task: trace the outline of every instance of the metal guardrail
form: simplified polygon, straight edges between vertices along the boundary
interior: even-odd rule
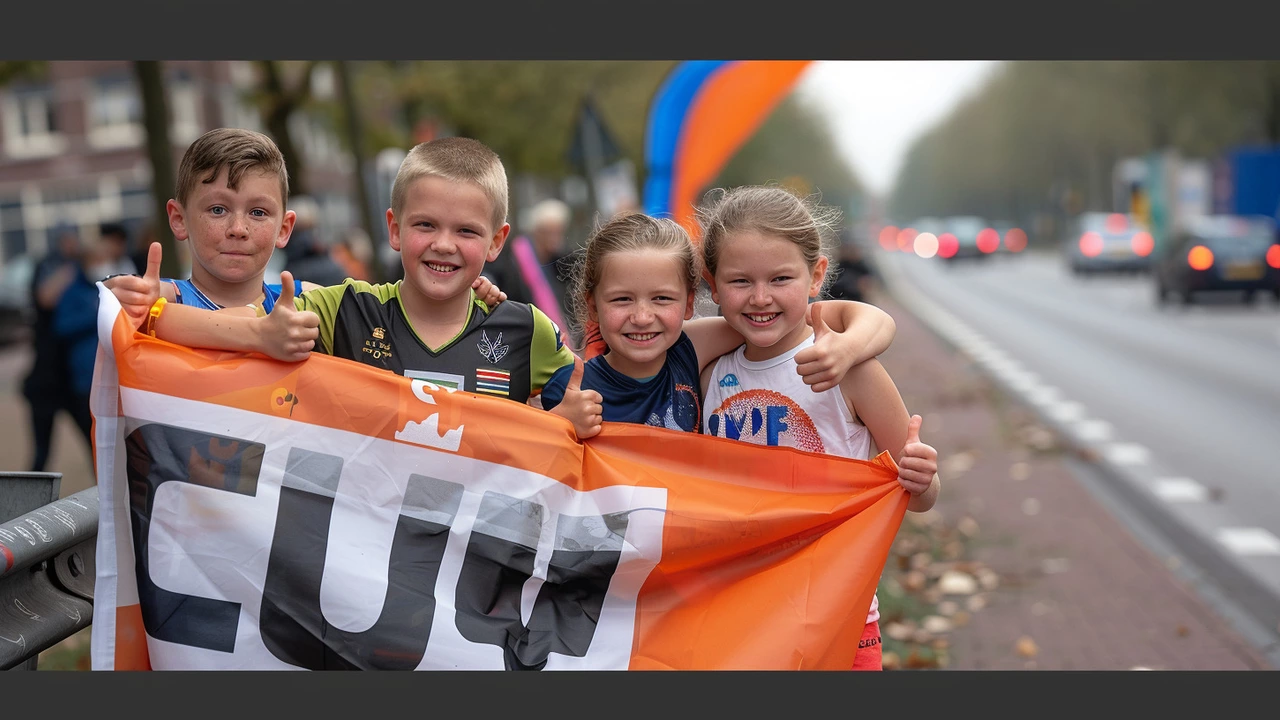
[[[38,654],[91,624],[92,619],[99,500],[96,486],[57,500],[61,475],[54,473],[0,473],[0,540],[0,670],[37,669]],[[12,518],[25,508],[30,510]]]

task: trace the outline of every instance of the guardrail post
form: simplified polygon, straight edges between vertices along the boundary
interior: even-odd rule
[[[47,472],[0,472],[0,523],[5,523],[57,500],[60,492],[61,473]],[[38,654],[10,670],[38,670]]]

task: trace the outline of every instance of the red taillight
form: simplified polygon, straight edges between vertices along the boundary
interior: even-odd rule
[[[1212,251],[1208,248],[1202,245],[1197,245],[1190,249],[1188,253],[1188,263],[1191,268],[1198,271],[1207,270],[1213,266],[1214,258]]]
[[[1280,269],[1280,245],[1272,245],[1268,250],[1266,254],[1266,261],[1269,266],[1276,269]]]
[[[1096,257],[1101,254],[1103,247],[1103,242],[1102,238],[1098,233],[1090,231],[1083,234],[1079,242],[1080,251],[1087,257]]]
[[[1006,232],[1004,240],[1005,247],[1011,252],[1019,252],[1026,248],[1027,242],[1027,237],[1025,232],[1018,228],[1014,228]]]
[[[958,240],[954,234],[950,233],[944,233],[938,236],[938,248],[937,252],[938,256],[945,258],[953,257],[957,253],[959,245]]]
[[[1114,213],[1108,216],[1106,223],[1106,228],[1109,233],[1114,234],[1120,234],[1125,232],[1128,227],[1128,219],[1124,214]]]
[[[978,233],[976,240],[976,244],[979,250],[984,253],[990,253],[994,252],[998,249],[1000,241],[999,234],[993,228],[986,228]]]
[[[898,249],[897,239],[898,229],[893,226],[886,226],[879,232],[879,242],[882,248],[887,251],[892,251]]]
[[[911,252],[914,246],[914,241],[918,236],[918,232],[913,228],[908,227],[903,229],[898,233],[897,242],[899,248],[906,252]]]
[[[1154,241],[1151,235],[1146,232],[1138,232],[1132,237],[1131,245],[1134,252],[1138,255],[1144,257],[1150,255],[1154,248]]]

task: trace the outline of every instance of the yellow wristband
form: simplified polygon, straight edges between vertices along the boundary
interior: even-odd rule
[[[165,298],[161,297],[150,308],[146,326],[146,334],[155,338],[155,323],[162,312],[167,302]]]

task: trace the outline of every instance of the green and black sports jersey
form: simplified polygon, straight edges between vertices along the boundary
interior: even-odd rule
[[[318,351],[391,371],[398,374],[472,392],[503,397],[523,403],[540,392],[550,377],[559,369],[574,362],[573,353],[563,343],[560,329],[543,313],[532,305],[504,300],[491,311],[472,291],[467,321],[458,336],[433,352],[417,335],[404,311],[400,294],[400,283],[375,285],[350,279],[343,284],[309,290],[294,298],[297,309],[315,311],[321,318]]]

